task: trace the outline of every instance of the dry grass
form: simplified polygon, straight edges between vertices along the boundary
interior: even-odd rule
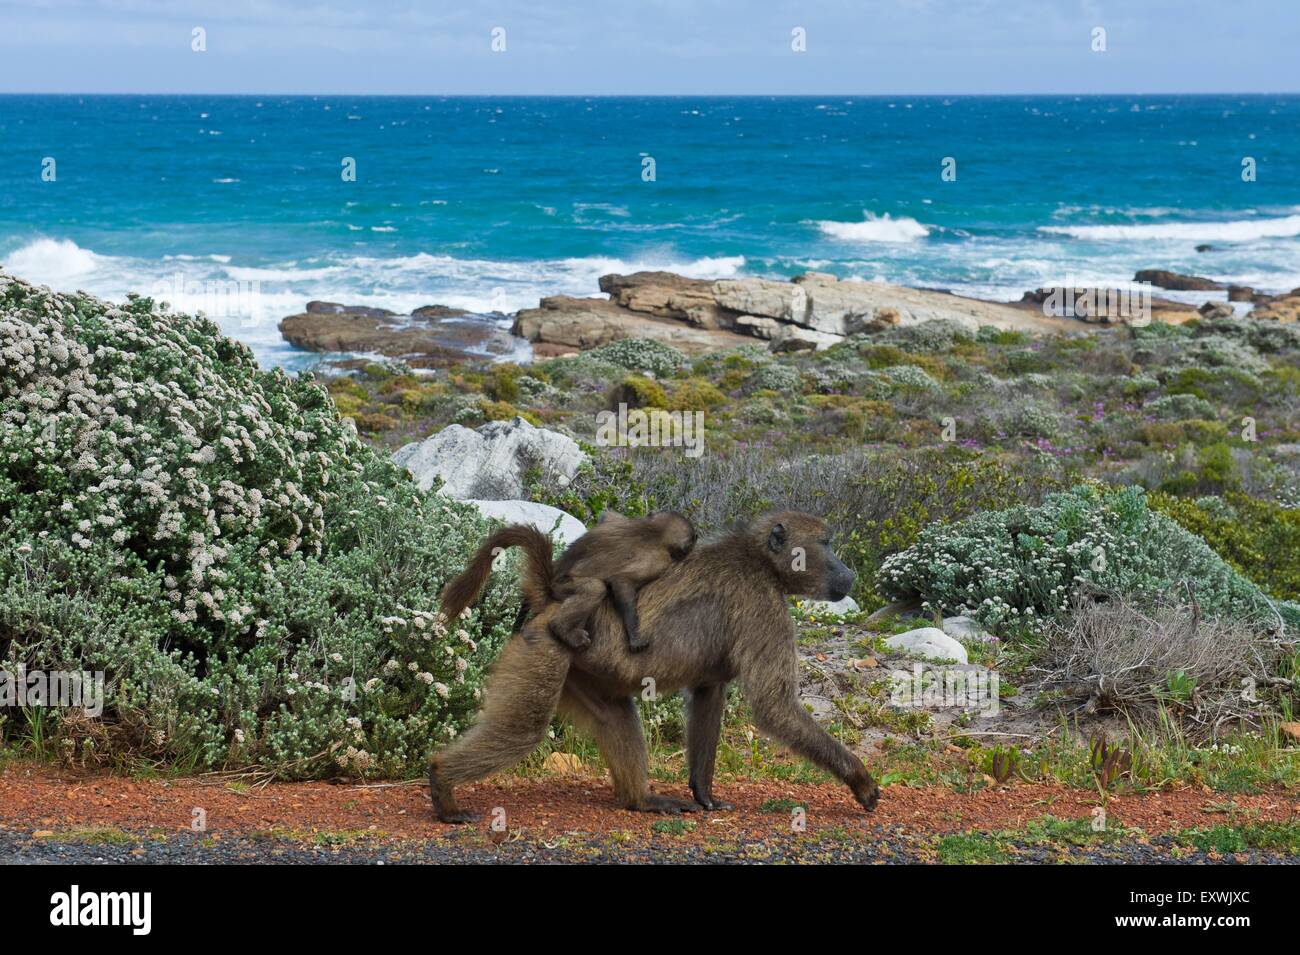
[[[1172,715],[1193,736],[1213,737],[1225,726],[1260,725],[1271,713],[1276,690],[1294,690],[1293,681],[1279,676],[1283,661],[1296,653],[1296,641],[1278,634],[1271,621],[1248,621],[1203,617],[1193,600],[1189,606],[1170,601],[1146,612],[1114,596],[1080,603],[1068,621],[1048,634],[1037,663],[1026,670],[1033,679],[1027,688],[1080,700],[1085,711],[1121,713],[1136,723],[1154,725]]]

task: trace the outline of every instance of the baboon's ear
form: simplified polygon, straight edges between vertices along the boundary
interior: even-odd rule
[[[785,526],[781,523],[777,523],[772,529],[769,535],[768,542],[769,549],[774,552],[779,552],[784,549],[787,538],[787,534]]]
[[[598,520],[598,524],[610,523],[614,522],[627,520],[626,516],[610,508],[606,508],[601,514]]]

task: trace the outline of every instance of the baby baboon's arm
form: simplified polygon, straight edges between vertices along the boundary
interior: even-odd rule
[[[639,620],[636,605],[638,586],[626,577],[616,577],[609,580],[609,586],[616,608],[622,618],[627,635],[629,649],[634,652],[645,649],[650,643],[640,635]]]

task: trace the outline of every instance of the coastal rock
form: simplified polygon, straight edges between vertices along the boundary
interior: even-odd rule
[[[608,294],[611,301],[626,308],[670,318],[684,319],[686,310],[695,305],[713,305],[712,284],[706,280],[696,280],[661,271],[643,272],[628,275],[612,274],[602,276],[599,281],[600,290]]]
[[[1209,291],[1222,290],[1226,287],[1219,282],[1203,277],[1183,274],[1161,269],[1144,269],[1137,272],[1134,277],[1134,281],[1140,283],[1148,283],[1160,288],[1176,291]]]
[[[1231,318],[1235,315],[1235,311],[1230,304],[1223,302],[1206,302],[1197,309],[1198,314],[1203,318],[1212,320],[1219,319]]]
[[[525,500],[495,500],[467,499],[465,503],[472,504],[486,517],[498,520],[505,524],[523,524],[535,527],[542,532],[550,535],[567,546],[586,533],[586,528],[580,520],[564,511],[549,505]]]
[[[736,327],[747,332],[755,337],[767,340],[773,339],[785,326],[775,319],[763,316],[741,315],[736,320]]]
[[[1271,297],[1264,297],[1262,301],[1257,298],[1255,307],[1250,313],[1250,317],[1285,322],[1295,322],[1300,319],[1300,287],[1288,293]]]
[[[629,309],[666,318],[673,318],[706,330],[734,328],[737,313],[719,305],[714,298],[712,280],[693,279],[662,271],[644,271],[630,274],[608,274],[599,279],[600,290],[609,294],[611,302]]]
[[[1255,295],[1254,291],[1251,287],[1236,285],[1229,285],[1227,297],[1229,302],[1252,302]]]
[[[410,471],[421,489],[428,490],[437,476],[444,481],[439,493],[456,499],[511,500],[524,498],[524,476],[530,469],[539,469],[543,480],[558,486],[567,486],[587,457],[574,440],[557,432],[537,428],[522,418],[517,417],[510,421],[493,421],[472,430],[459,425],[451,425],[426,439],[406,445],[393,454],[393,461]]]
[[[466,320],[470,313],[441,306],[425,306],[406,316],[381,308],[312,301],[303,313],[284,318],[278,326],[282,335],[291,345],[315,352],[366,354],[403,359],[408,365],[418,368],[443,367],[473,358],[483,359],[500,358],[514,353],[519,345],[508,333],[488,320]]]
[[[769,350],[776,353],[823,350],[844,341],[844,336],[827,333],[795,325],[781,325],[771,339]]]
[[[607,300],[555,296],[542,299],[540,308],[519,310],[515,318],[513,332],[529,341],[562,345],[584,350],[626,338],[648,338],[664,342],[688,354],[697,355],[705,352],[735,347],[746,342],[748,338],[723,330],[700,328],[667,318],[633,310]]]
[[[1096,287],[1078,288],[1048,287],[1026,292],[1016,305],[1048,314],[1093,323],[1130,322],[1141,307],[1141,295],[1130,289],[1102,288]],[[1156,296],[1149,296],[1150,320],[1174,324],[1179,324],[1196,317],[1195,308],[1189,304]]]
[[[1076,320],[1031,313],[1031,307],[968,299],[943,290],[917,289],[879,283],[839,280],[831,273],[807,272],[788,282],[759,279],[699,280],[661,271],[602,275],[599,288],[610,296],[609,300],[555,296],[544,298],[538,308],[519,311],[512,330],[535,345],[534,354],[547,356],[592,348],[633,336],[661,341],[691,355],[737,347],[757,339],[774,342],[774,350],[826,349],[846,336],[942,320],[972,332],[985,325],[1036,332],[1070,330]],[[1195,314],[1188,306],[1178,305],[1187,318]]]
[[[767,317],[787,322],[804,323],[807,309],[807,296],[804,288],[794,283],[759,279],[743,279],[739,280],[719,280],[713,284],[713,295],[717,305],[744,314]]]
[[[831,273],[812,271],[808,271],[795,277],[792,281],[801,285],[831,284],[839,281],[838,277]]]
[[[973,333],[982,325],[1039,330],[1066,324],[1049,318],[1027,319],[1023,312],[1009,305],[966,298],[948,292],[904,287],[875,282],[845,281],[832,282],[819,276],[815,281],[805,281],[809,302],[807,326],[819,332],[840,335],[852,335],[920,324],[935,320],[951,322]]]
[[[313,300],[306,303],[305,314],[324,315],[345,315],[372,318],[382,318],[395,315],[396,313],[387,309],[369,306],[353,306],[317,300]]]
[[[968,663],[968,655],[964,646],[938,628],[928,626],[886,638],[883,643],[892,650],[930,660],[941,661],[954,660],[962,664]]]

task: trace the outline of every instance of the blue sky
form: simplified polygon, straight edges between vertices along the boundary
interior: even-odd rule
[[[1290,92],[1300,89],[1300,0],[752,0],[513,0],[445,2],[377,0],[0,0],[0,92],[543,94],[981,93]],[[191,50],[192,30],[206,30],[206,53]],[[795,27],[806,32],[806,53],[790,49]],[[494,27],[505,28],[505,51],[491,51]],[[1093,30],[1105,29],[1106,52],[1092,52]]]

